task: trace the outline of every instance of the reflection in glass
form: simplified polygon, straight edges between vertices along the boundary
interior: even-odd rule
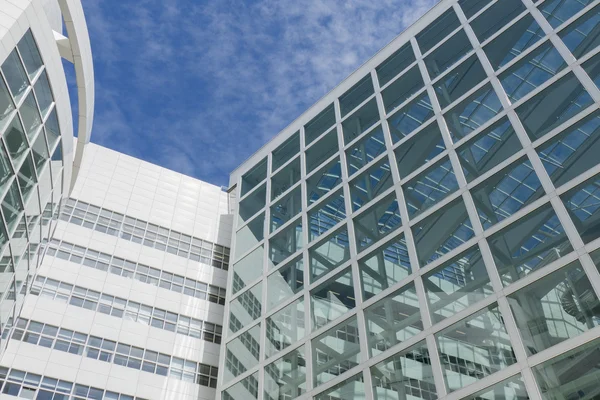
[[[275,202],[270,208],[270,216],[271,220],[270,225],[270,232],[273,232],[292,219],[300,212],[302,207],[301,200],[301,191],[300,186],[298,186],[286,195]]]
[[[600,53],[586,62],[582,66],[585,71],[590,77],[594,82],[599,89],[600,87]]]
[[[305,151],[306,172],[309,173],[318,167],[324,162],[334,155],[339,149],[338,143],[337,130],[334,128],[326,134],[316,143]]]
[[[266,320],[266,330],[265,357],[268,358],[295,343],[305,335],[305,311],[303,297],[302,297],[270,316]]]
[[[503,283],[507,285],[527,275],[532,271],[543,267],[570,252],[572,248],[560,223],[551,205],[547,204],[521,218],[492,236],[488,240],[494,259]]]
[[[417,41],[422,54],[424,54],[434,46],[441,42],[444,38],[448,37],[451,32],[460,26],[460,23],[457,16],[451,7],[439,17],[422,30],[416,36]]]
[[[508,23],[527,8],[525,6],[521,0],[503,0],[495,3],[470,23],[472,28],[480,42],[483,42]]]
[[[275,199],[285,192],[299,181],[301,172],[300,167],[300,157],[297,157],[296,159],[288,164],[282,169],[273,175],[271,179],[271,200]]]
[[[44,118],[52,105],[53,101],[54,102],[47,75],[45,70],[43,71],[34,86],[35,95],[37,99],[42,115],[42,119]]]
[[[399,228],[402,224],[397,201],[394,191],[391,194],[380,200],[375,204],[370,207],[358,216],[354,218],[354,227],[357,250],[359,253],[391,232]]]
[[[333,270],[341,265],[350,258],[350,252],[347,228],[344,226],[319,243],[310,248],[309,253],[311,281],[315,281],[319,277]]]
[[[32,139],[37,130],[41,124],[41,119],[38,111],[37,104],[32,91],[31,90],[21,105],[19,111],[21,115],[24,126],[28,137]]]
[[[383,153],[386,149],[383,133],[380,125],[346,150],[346,159],[348,170],[348,175],[350,176],[360,169],[365,166],[378,156]]]
[[[6,129],[4,133],[4,139],[10,155],[14,163],[17,165],[19,164],[26,151],[28,147],[24,131],[19,118],[16,114],[10,124]]]
[[[448,261],[424,276],[423,281],[432,316],[433,322],[436,323],[465,309],[492,294],[493,290],[479,247],[477,245]]]
[[[432,80],[443,73],[461,59],[465,55],[473,49],[468,38],[463,29],[461,29],[425,58],[425,64]]]
[[[579,261],[576,261],[530,284],[524,288],[508,296],[508,300],[523,341],[529,354],[535,354],[568,339],[576,336],[600,324],[600,303]]]
[[[361,361],[358,329],[358,325],[356,317],[352,317],[317,337],[312,342],[314,387],[322,384],[338,376],[356,366]]]
[[[351,115],[342,122],[342,128],[345,144],[347,144],[365,132],[378,122],[380,118],[376,100],[372,99]]]
[[[497,305],[492,305],[455,324],[436,335],[437,342],[447,388],[451,392],[476,382],[515,363],[516,359],[508,335],[504,326],[503,319]]]
[[[312,204],[336,187],[341,183],[341,166],[339,157],[336,158],[325,165],[318,171],[308,177],[306,181],[308,201],[308,205]]]
[[[367,328],[367,336],[369,344],[369,349],[372,356],[382,353],[395,345],[409,339],[423,330],[423,325],[421,319],[419,303],[415,289],[414,284],[410,284],[380,300],[365,310],[365,317]]]
[[[403,279],[407,277],[411,272],[411,267],[410,263],[404,235],[400,234],[359,261],[359,265],[363,295],[365,299],[372,297]]]
[[[265,158],[246,173],[242,176],[241,180],[241,184],[240,197],[242,197],[254,188],[261,182],[266,178],[267,168],[267,159]]]
[[[346,217],[346,213],[343,192],[344,191],[340,189],[308,212],[309,234],[309,240],[313,240],[328,231],[339,222]]]
[[[222,400],[239,400],[258,399],[258,372],[255,372],[242,380],[223,391],[222,396]]]
[[[469,19],[488,4],[493,0],[459,0],[458,3],[468,20]]]
[[[267,297],[267,311],[268,311],[280,304],[283,300],[291,298],[303,288],[304,281],[303,272],[304,271],[302,258],[300,257],[292,261],[287,265],[279,269],[267,278],[267,286],[268,290]]]
[[[393,143],[397,142],[421,126],[434,115],[433,109],[427,93],[425,91],[398,111],[388,119],[388,123]]]
[[[415,65],[383,90],[382,93],[382,98],[386,112],[388,113],[401,104],[418,91],[423,88],[424,84],[422,78],[418,65]]]
[[[333,104],[331,104],[327,107],[310,121],[310,122],[305,125],[305,145],[309,145],[313,141],[332,126],[335,124],[335,116]]]
[[[591,3],[591,0],[547,0],[538,7],[544,16],[553,28],[557,27],[580,11],[586,6]]]
[[[356,306],[353,284],[352,274],[350,269],[346,269],[345,271],[330,279],[316,288],[311,293],[311,298],[313,327],[317,329],[336,319]]]
[[[449,73],[435,83],[433,85],[442,109],[448,106],[452,103],[457,100],[487,77],[483,68],[476,55],[472,55]]]
[[[11,92],[16,102],[18,103],[29,85],[28,79],[20,60],[16,49],[13,49],[4,62],[1,67]]]
[[[354,376],[344,380],[340,383],[320,393],[314,397],[314,400],[331,400],[360,399],[364,399],[365,397],[364,381],[362,372]]]
[[[445,150],[445,146],[437,122],[434,121],[422,130],[407,140],[394,150],[401,179],[404,178],[441,153]]]
[[[264,230],[265,218],[264,213],[261,214],[239,230],[236,234],[235,256],[236,258],[242,255],[260,242],[264,237]]]
[[[479,400],[483,399],[488,400],[529,400],[530,398],[526,390],[524,382],[520,374],[518,375],[498,383],[461,400]]]
[[[405,400],[409,399],[432,400],[436,400],[437,396],[430,356],[425,342],[423,341],[407,349],[402,351],[371,367],[371,372],[373,384],[374,400]]]
[[[254,322],[260,317],[262,308],[261,298],[262,294],[262,282],[245,291],[233,300],[230,304],[230,313],[229,328],[231,333],[234,333],[249,325]]]
[[[376,69],[380,87],[382,87],[410,65],[415,59],[414,53],[409,42],[396,51],[383,62]]]
[[[578,59],[582,57],[590,51],[597,47],[600,43],[600,32],[597,28],[600,23],[600,4],[587,12],[559,33],[560,37],[571,52]]]
[[[342,118],[373,94],[374,90],[371,75],[369,73],[348,90],[348,91],[339,97],[340,110]]]
[[[265,206],[266,202],[266,184],[264,184],[240,201],[238,207],[238,212],[239,218],[238,220],[240,225],[246,222],[260,210]]]
[[[600,207],[600,175],[596,175],[560,196],[567,209],[583,241],[587,243],[599,237],[600,233],[598,218]]]
[[[265,391],[264,396],[266,400],[292,399],[297,397],[306,392],[306,361],[304,357],[304,346],[301,346],[275,361],[265,367],[265,383],[264,381]]]
[[[39,70],[42,68],[43,64],[36,44],[32,34],[30,30],[28,30],[19,42],[17,46],[30,79],[33,79]]]
[[[226,351],[225,370],[224,381],[226,382],[254,367],[258,363],[260,350],[260,324],[258,324],[246,331],[226,345]]]
[[[8,191],[5,196],[1,204],[2,211],[7,225],[9,233],[12,234],[14,229],[18,222],[21,213],[24,209],[21,199],[16,178],[10,186]]]
[[[261,276],[263,271],[264,249],[262,244],[242,259],[234,264],[233,268],[232,293],[234,294],[244,288],[247,284],[252,282],[260,276]]]
[[[269,257],[270,263],[269,268],[273,268],[293,254],[303,246],[302,223],[301,217],[299,218],[275,234],[269,241]]]
[[[298,154],[299,154],[300,150],[299,132],[295,132],[291,137],[287,139],[272,152],[272,163],[271,170],[275,171]],[[271,197],[274,198],[275,196]]]
[[[3,80],[4,79],[0,79],[0,131],[8,121],[7,117],[9,116],[11,111],[15,109],[11,99],[7,88]]]
[[[384,157],[383,159],[370,167],[352,180],[349,185],[352,205],[354,211],[355,211],[391,187],[393,183],[388,158]]]

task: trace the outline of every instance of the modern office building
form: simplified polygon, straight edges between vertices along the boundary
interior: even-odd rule
[[[230,174],[230,198],[237,198],[217,397],[222,400],[277,399],[424,399],[599,399],[600,395],[600,88],[600,1],[583,0],[443,0]]]
[[[0,377],[5,382],[1,394],[34,399],[211,400],[215,399],[227,275],[232,215],[228,212],[227,194],[220,188],[90,143],[87,148],[74,189],[61,210],[55,233],[47,245],[46,253],[15,325],[0,363]]]
[[[93,116],[94,97],[93,70],[89,40],[80,2],[76,0],[0,0],[0,328],[2,335],[0,342],[0,354],[5,349],[10,330],[23,305],[25,294],[30,290],[41,259],[44,247],[55,227],[60,207],[68,197],[71,186],[77,176],[84,148],[89,140]],[[63,59],[74,65],[77,88],[72,88],[77,99],[70,99]],[[77,120],[79,143],[74,147],[74,124],[71,106],[72,101],[78,105]]]

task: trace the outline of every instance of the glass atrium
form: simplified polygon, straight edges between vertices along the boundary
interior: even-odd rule
[[[600,78],[600,1],[572,0],[449,0],[444,0],[364,66],[327,97],[264,148],[233,177],[238,203],[223,338],[224,347],[218,387],[222,400],[337,399],[422,400],[449,399],[600,399]]]

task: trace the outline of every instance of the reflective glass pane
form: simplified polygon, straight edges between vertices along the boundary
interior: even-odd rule
[[[39,114],[35,98],[32,91],[27,96],[25,100],[20,107],[19,112],[20,112],[25,129],[28,136],[31,140],[38,128],[41,124],[41,118]]]
[[[327,160],[337,152],[339,148],[337,134],[337,130],[334,128],[306,151],[305,156],[307,173],[309,173],[315,169],[325,161]]]
[[[236,232],[236,237],[235,256],[238,257],[242,255],[247,251],[259,243],[264,237],[264,231],[265,217],[263,213]]]
[[[403,107],[388,119],[388,123],[393,143],[397,142],[421,126],[434,115],[431,103],[426,92],[424,92],[408,104]]]
[[[11,92],[16,101],[18,103],[20,99],[29,85],[28,79],[22,64],[15,48],[9,55],[2,65],[1,67]]]
[[[407,140],[395,149],[396,160],[401,178],[405,178],[445,150],[445,146],[437,122],[434,121],[425,128]]]
[[[344,200],[343,191],[340,189],[308,212],[309,232],[309,240],[312,240],[326,232],[346,217],[346,213]]]
[[[524,288],[508,296],[508,300],[519,331],[529,354],[535,354],[568,339],[576,336],[600,324],[600,303],[579,261],[576,261],[530,284]]]
[[[311,299],[313,328],[317,329],[336,319],[356,306],[353,284],[352,273],[350,269],[346,269],[344,272],[340,273],[335,276],[311,291]]]
[[[32,152],[34,159],[35,164],[38,175],[41,173],[42,167],[50,157],[46,144],[45,135],[41,131],[32,146]],[[0,180],[1,183],[1,177]]]
[[[499,222],[509,217],[527,205],[538,199],[545,194],[540,182],[529,160],[525,157],[516,161],[490,177],[474,188],[471,192],[482,226],[486,229]]]
[[[52,151],[55,147],[60,137],[60,131],[57,117],[55,108],[53,108],[48,117],[45,123],[47,139],[48,140],[49,150]]]
[[[532,141],[543,136],[594,102],[573,73],[569,73],[538,94],[516,109],[516,111],[528,134]]]
[[[600,24],[600,4],[587,12],[559,33],[560,37],[575,57],[579,59],[590,51],[597,47],[600,43],[600,32],[597,28]]]
[[[504,89],[510,100],[514,103],[548,80],[566,67],[565,61],[551,43],[547,41],[513,65],[506,71],[499,78]]]
[[[303,288],[304,280],[303,271],[304,271],[302,258],[297,258],[289,263],[289,264],[279,269],[267,278],[267,286],[268,290],[267,297],[267,309],[268,311],[278,305],[283,301],[290,298],[297,293]]]
[[[4,79],[0,79],[0,132],[4,126],[8,121],[7,117],[9,116],[11,111],[14,110],[14,106],[7,88],[3,80]]]
[[[600,54],[598,54],[582,65],[585,71],[600,89]]]
[[[480,42],[484,42],[488,38],[525,10],[526,8],[521,0],[502,0],[495,3],[470,23],[472,28]]]
[[[379,121],[379,111],[377,105],[376,100],[372,99],[348,117],[342,122],[342,129],[344,137],[344,142],[347,144],[365,132]]]
[[[373,244],[385,236],[399,228],[402,223],[395,192],[392,193],[383,198],[356,217],[354,219],[354,228],[357,250],[359,253]]]
[[[360,348],[358,330],[358,325],[356,317],[352,317],[319,336],[312,341],[313,357],[313,369],[314,385],[317,386],[326,382],[354,367],[360,362]]]
[[[432,316],[433,322],[436,323],[465,309],[492,294],[493,290],[479,247],[477,245],[448,261],[424,276],[423,281]]]
[[[547,0],[538,7],[538,8],[553,28],[557,27],[580,11],[586,6],[591,3],[592,0]]]
[[[463,62],[442,78],[433,84],[435,90],[442,109],[446,107],[457,100],[487,77],[487,76],[476,55],[473,55]]]
[[[425,64],[432,80],[443,73],[458,61],[465,55],[473,49],[469,40],[463,29],[461,29],[425,58]]]
[[[425,53],[449,35],[454,30],[460,26],[458,18],[452,8],[450,8],[415,36],[423,55]]]
[[[318,137],[332,126],[335,124],[335,116],[333,104],[331,104],[315,117],[311,121],[305,125],[305,145],[309,145],[311,143]]]
[[[295,343],[305,335],[305,311],[303,297],[302,297],[270,316],[266,320],[266,332],[265,357],[268,358]]]
[[[350,252],[347,228],[344,226],[333,233],[319,243],[312,246],[309,250],[309,254],[311,277],[311,281],[315,280],[319,277],[333,270],[341,265],[350,258]]]
[[[371,75],[369,74],[364,77],[339,98],[340,110],[342,118],[373,94],[374,90]]]
[[[382,97],[386,112],[388,113],[401,104],[418,91],[424,86],[423,80],[418,65],[415,65],[383,90],[382,93]]]
[[[596,165],[600,160],[597,156],[600,152],[600,112],[597,111],[564,131],[539,147],[537,151],[545,168],[556,187],[560,186],[574,178],[588,169]]]
[[[4,133],[4,139],[10,155],[14,163],[18,165],[28,147],[27,140],[26,142],[25,134],[18,115],[15,115],[13,119],[8,127]]]
[[[410,42],[404,45],[395,52],[376,68],[378,78],[380,87],[382,87],[410,65],[415,59]]]
[[[560,196],[567,209],[582,239],[586,243],[600,237],[599,222],[597,220],[600,213],[600,175],[596,175]]]
[[[257,320],[260,316],[262,307],[261,301],[262,291],[262,284],[260,283],[245,291],[233,300],[230,304],[230,313],[229,328],[231,333],[234,333],[251,324]]]
[[[242,176],[241,183],[240,197],[242,197],[248,192],[254,188],[266,178],[267,168],[267,159],[265,158],[253,167],[246,173]]]
[[[316,395],[313,399],[316,400],[331,400],[354,399],[365,399],[364,379],[362,373],[360,373],[350,378],[346,379],[340,383]]]
[[[278,229],[293,218],[300,212],[302,207],[301,200],[301,190],[300,186],[298,186],[287,194],[276,201],[270,208],[270,231],[272,232]]]
[[[30,29],[23,37],[19,42],[17,46],[20,54],[22,58],[30,78],[32,79],[41,68],[43,64],[36,44]]]
[[[449,158],[445,157],[434,165],[413,178],[403,186],[405,199],[410,217],[414,217],[433,206],[458,189],[458,183],[454,174]]]
[[[350,182],[350,193],[353,210],[355,211],[391,187],[393,183],[388,159],[385,156],[383,159],[376,163],[360,174]]]
[[[505,65],[536,43],[545,36],[544,32],[539,25],[530,14],[527,14],[513,25],[484,47],[484,50],[493,68],[498,69]]]
[[[260,348],[260,324],[258,324],[231,341],[226,346],[226,351],[225,370],[224,381],[228,381],[252,368],[258,363]]]
[[[515,363],[516,359],[507,333],[504,325],[502,316],[496,304],[492,305],[455,324],[436,335],[442,365],[447,388],[451,392],[476,382]]]
[[[309,205],[315,202],[340,184],[342,180],[341,175],[341,164],[338,156],[335,159],[327,163],[319,170],[306,179],[306,184],[307,188],[308,204]]]
[[[412,272],[407,249],[405,237],[401,234],[381,246],[359,261],[359,265],[363,295],[365,299],[372,297],[405,278]]]
[[[262,184],[258,189],[254,191],[243,199],[238,203],[238,211],[239,221],[238,219],[240,225],[247,221],[266,205],[266,184]]]
[[[282,194],[299,181],[301,172],[300,167],[300,157],[297,157],[296,159],[287,165],[275,174],[271,179],[271,200],[275,199]]]
[[[272,171],[275,171],[299,153],[300,149],[299,132],[296,132],[289,138],[276,148],[272,153]]]
[[[35,95],[36,97],[42,114],[42,118],[45,117],[51,106],[52,106],[53,98],[48,79],[47,75],[45,71],[43,71],[34,86]]]
[[[488,240],[494,259],[502,280],[505,285],[509,284],[527,275],[532,271],[543,267],[570,252],[572,248],[560,223],[552,207],[548,204],[539,208],[516,221],[492,236]]]
[[[234,294],[244,288],[247,284],[252,282],[262,275],[263,271],[264,251],[263,245],[258,247],[242,259],[234,264],[233,269],[233,284],[232,293]]]
[[[490,0],[459,0],[458,3],[467,18],[469,19],[484,7],[492,1]]]
[[[465,207],[461,197],[421,221],[413,226],[413,235],[420,264],[422,266],[440,257],[456,248],[474,236],[474,233]]]
[[[301,346],[270,364],[265,367],[265,383],[264,381],[265,391],[264,396],[266,400],[292,399],[306,392],[306,361],[304,355],[304,346]]]
[[[414,284],[410,284],[378,301],[374,304],[365,309],[365,319],[367,327],[367,334],[371,356],[374,356],[387,350],[397,344],[409,339],[423,330],[419,304]]]
[[[0,146],[0,191],[4,193],[4,188],[6,184],[10,181],[10,179],[13,175],[12,168],[10,163],[10,159],[8,157],[4,149],[4,146]]]
[[[528,400],[530,398],[526,390],[524,382],[520,374],[516,376],[505,380],[461,400]]]
[[[379,126],[359,140],[346,150],[346,159],[348,170],[348,175],[350,176],[369,163],[379,155],[386,151],[386,147],[382,130],[380,126]]]
[[[297,251],[303,246],[302,223],[301,218],[298,219],[275,234],[269,241],[269,257],[270,263],[269,267],[272,268],[286,259]]]
[[[239,400],[258,399],[258,372],[256,372],[243,379],[242,380],[223,391],[222,396],[222,400]]]
[[[454,140],[463,137],[484,124],[496,115],[502,110],[501,104],[491,85],[488,84],[479,89],[444,114],[445,119],[449,130]]]
[[[422,400],[436,400],[437,396],[430,356],[425,341],[402,351],[371,367],[371,371],[374,396],[375,400],[405,400],[409,399]]]

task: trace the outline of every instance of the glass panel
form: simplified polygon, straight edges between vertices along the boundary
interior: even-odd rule
[[[457,100],[487,77],[486,73],[478,60],[475,54],[466,60],[442,78],[433,84],[435,90],[442,109],[448,106],[452,103]]]
[[[581,237],[586,244],[600,236],[599,224],[596,220],[600,214],[600,175],[596,175],[560,196],[567,209]]]
[[[247,284],[252,282],[262,275],[263,271],[264,251],[264,246],[260,246],[254,250],[238,262],[234,264],[233,269],[234,278],[233,279],[233,288],[232,293],[234,294],[244,288]]]
[[[540,389],[542,399],[546,400],[567,399],[596,399],[598,390],[598,382],[600,379],[600,368],[598,356],[600,349],[600,339],[596,340],[571,350],[532,368],[536,380]]]
[[[242,255],[251,248],[258,244],[264,237],[264,233],[265,217],[263,213],[239,230],[236,234],[235,256],[238,257]]]
[[[313,357],[313,367],[314,385],[317,386],[326,382],[338,376],[356,366],[360,361],[360,350],[358,330],[358,325],[356,317],[352,317],[339,325],[329,330],[316,338],[312,341]]]
[[[364,212],[354,218],[354,228],[357,251],[359,253],[390,233],[398,229],[402,223],[397,200],[394,191],[371,206]]]
[[[6,194],[1,206],[8,228],[9,232],[12,232],[14,227],[17,225],[19,218],[20,213],[24,210],[18,188],[16,180],[13,180],[9,190]]]
[[[445,119],[452,137],[455,141],[467,135],[471,132],[484,124],[496,115],[502,110],[501,104],[491,85],[487,84],[469,96],[443,115]]]
[[[532,141],[543,136],[593,103],[593,101],[573,73],[570,73],[565,76],[526,102],[515,110]]]
[[[286,140],[280,145],[272,153],[272,171],[275,171],[288,161],[298,154],[299,154],[300,150],[299,132],[295,132],[291,137]]]
[[[311,121],[305,125],[305,145],[308,145],[312,142],[319,136],[326,131],[335,124],[335,116],[333,104],[331,104],[315,117]]]
[[[50,156],[48,150],[46,146],[46,139],[42,131],[37,137],[32,147],[32,153],[34,158],[36,169],[38,175],[41,173],[42,167],[49,158]],[[1,152],[3,155],[4,153],[2,150]]]
[[[416,36],[422,54],[426,53],[426,52],[449,35],[449,33],[453,31],[461,25],[455,13],[452,8],[450,8],[434,21],[419,33]]]
[[[46,129],[46,133],[48,140],[48,145],[51,152],[54,148],[54,147],[58,141],[60,136],[60,131],[57,117],[55,108],[53,108],[46,120],[45,125]]]
[[[461,29],[439,47],[426,57],[424,61],[430,76],[432,80],[443,73],[469,52],[473,50],[470,42],[465,32]]]
[[[372,99],[342,122],[342,127],[345,143],[347,144],[365,132],[379,121],[379,111],[377,105],[376,100]]]
[[[461,197],[448,205],[429,216],[413,226],[413,235],[420,264],[424,265],[431,262],[456,248],[474,236],[474,233],[465,207]]]
[[[222,396],[223,400],[239,400],[258,399],[258,372],[257,372],[245,378],[223,391]]]
[[[380,126],[379,126],[373,130],[346,150],[346,159],[348,170],[348,175],[350,176],[369,163],[379,155],[386,151],[386,147],[383,132]]]
[[[304,346],[301,346],[265,367],[265,380],[264,384],[265,388],[265,400],[291,399],[299,396],[306,392],[306,361],[304,357]]]
[[[423,341],[407,349],[402,351],[371,367],[371,372],[373,384],[374,400],[405,400],[409,399],[426,400],[436,400],[437,396],[430,356],[425,342]]]
[[[43,65],[39,52],[32,34],[30,29],[23,37],[19,42],[17,46],[26,68],[28,72],[30,78],[33,78],[39,70]]]
[[[376,69],[377,74],[379,81],[380,87],[382,87],[410,65],[415,59],[413,51],[410,43],[406,43],[389,57],[381,64]]]
[[[497,267],[504,284],[507,285],[525,276],[534,270],[541,268],[570,252],[572,248],[560,223],[552,207],[548,204],[521,218],[488,239],[489,244]]]
[[[339,229],[324,240],[309,249],[309,254],[311,277],[311,281],[315,280],[319,277],[333,270],[341,265],[350,258],[350,252],[347,227]]]
[[[580,11],[586,6],[591,3],[591,0],[547,0],[538,7],[553,28],[557,27]]]
[[[349,268],[343,272],[323,283],[311,292],[312,317],[314,329],[317,329],[336,319],[355,307],[355,298],[353,284],[352,273]]]
[[[448,157],[444,158],[403,185],[405,200],[411,218],[420,214],[442,200],[450,194],[458,189],[458,184]]]
[[[27,202],[32,191],[36,185],[37,179],[35,173],[35,169],[31,155],[27,155],[27,156],[20,169],[17,175],[18,177],[18,181],[24,201]]]
[[[27,76],[15,48],[9,55],[2,65],[1,69],[6,79],[11,92],[17,104],[29,85],[29,82]]]
[[[4,133],[4,139],[10,155],[14,163],[18,165],[28,147],[24,132],[20,120],[16,114]]]
[[[367,327],[367,334],[371,356],[375,356],[408,339],[414,336],[423,330],[419,304],[414,284],[411,283],[406,286],[382,299],[365,309],[365,319]]]
[[[259,360],[260,344],[260,323],[242,334],[230,342],[226,346],[226,356],[224,381],[228,381],[237,376],[256,366]]]
[[[597,156],[600,152],[600,112],[596,112],[570,127],[541,146],[537,150],[541,160],[545,168],[556,187],[563,185],[585,171],[599,163],[600,159]]]
[[[472,28],[480,42],[483,42],[504,26],[522,12],[527,9],[521,0],[503,0],[495,3],[470,23]]]
[[[340,383],[318,394],[314,398],[314,400],[332,400],[355,399],[357,400],[366,398],[364,386],[364,379],[362,373],[360,373],[352,377],[344,380]]]
[[[502,119],[485,129],[475,137],[470,140],[457,149],[457,153],[462,165],[463,171],[468,181],[470,182],[479,177],[513,155],[521,149],[521,144],[508,118],[504,117]]]
[[[447,388],[451,392],[478,381],[515,363],[516,359],[507,333],[505,329],[501,313],[496,305],[492,305],[484,309],[437,334],[436,337]]]
[[[267,338],[265,350],[265,357],[268,358],[281,351],[300,340],[305,334],[305,311],[303,298],[302,297],[270,316],[266,320],[266,336]]]
[[[27,96],[25,100],[20,107],[19,112],[20,112],[25,129],[28,136],[31,140],[41,123],[41,119],[38,110],[36,101],[31,91]]]
[[[545,193],[537,176],[530,162],[527,157],[523,157],[485,180],[471,191],[476,208],[482,225],[486,229],[499,222],[509,217],[527,205],[543,196]]]
[[[405,178],[412,173],[438,155],[442,153],[445,149],[444,143],[437,122],[433,122],[416,134],[407,140],[394,150],[398,167],[401,178]]]
[[[268,289],[267,298],[267,312],[278,305],[283,301],[292,297],[303,288],[304,280],[303,271],[304,271],[302,258],[297,258],[289,263],[288,265],[281,268],[267,278],[267,285]]]
[[[386,112],[388,113],[401,104],[418,91],[424,86],[423,80],[417,64],[392,83],[382,91],[382,97]]]
[[[499,77],[501,83],[510,100],[514,102],[522,98],[536,88],[544,83],[566,67],[565,61],[551,43],[547,41],[520,60]]]
[[[393,183],[390,170],[390,166],[387,157],[384,158],[353,179],[350,183],[350,193],[353,210],[355,211],[391,187]]]
[[[321,169],[310,176],[306,181],[308,200],[308,205],[313,203],[340,184],[342,180],[341,175],[341,164],[339,158],[337,158],[324,165]]]
[[[448,261],[423,277],[423,281],[434,324],[467,308],[492,294],[493,290],[479,247],[477,245]]]
[[[388,119],[388,123],[393,143],[397,142],[418,128],[431,118],[434,114],[429,98],[426,92],[424,92],[408,104],[403,107]]]
[[[405,278],[412,272],[407,249],[406,242],[404,235],[400,234],[359,261],[359,265],[363,295],[365,299],[370,298]]]
[[[339,148],[337,134],[337,130],[334,128],[306,151],[305,157],[307,174],[312,171],[336,153]]]
[[[463,11],[468,20],[470,18],[474,15],[493,0],[459,0],[458,3]]]
[[[230,304],[230,314],[229,329],[232,334],[253,323],[260,317],[262,305],[260,300],[262,295],[262,284],[260,283],[245,291],[233,300]]]
[[[267,185],[263,184],[258,190],[256,190],[239,202],[239,208],[238,212],[240,225],[247,221],[265,206],[267,193]]]
[[[498,383],[461,400],[529,400],[530,398],[526,390],[524,382],[520,374],[516,376]]]
[[[269,268],[273,268],[300,249],[303,245],[302,224],[301,218],[298,218],[296,221],[277,233],[269,241],[269,259],[270,261]]]
[[[600,4],[587,12],[559,33],[560,37],[575,57],[579,59],[590,51],[597,47],[600,43],[600,32],[597,28],[600,24]]]
[[[598,54],[582,65],[585,71],[600,89],[600,54]]]
[[[0,79],[0,131],[8,121],[7,117],[9,116],[11,111],[15,109],[11,99],[6,86],[3,80],[4,79]]]
[[[10,179],[13,175],[12,169],[10,164],[10,160],[7,155],[4,149],[4,146],[0,146],[0,192],[4,192],[5,185],[10,181]]]
[[[296,159],[287,165],[281,170],[274,175],[271,179],[271,200],[275,199],[299,181],[301,172],[300,167],[300,157],[297,157]]]
[[[52,106],[53,98],[48,79],[47,75],[45,71],[43,71],[34,86],[35,94],[43,117],[45,117],[51,106]]]
[[[278,229],[293,218],[300,212],[302,207],[301,200],[301,191],[300,186],[298,186],[286,195],[275,202],[270,208],[270,216],[271,220],[270,227],[270,231],[272,232]]]
[[[340,110],[342,118],[373,94],[374,90],[371,75],[368,74],[341,96],[339,98]]]
[[[310,240],[312,241],[330,229],[346,217],[346,213],[343,192],[340,188],[338,192],[333,194],[308,212],[309,232]]]
[[[543,30],[530,14],[527,14],[513,25],[484,47],[485,52],[494,69],[499,69],[521,54],[545,36]]]
[[[245,174],[242,177],[241,182],[241,186],[240,197],[244,196],[244,195],[255,187],[266,178],[267,168],[267,159],[265,158],[257,164]]]
[[[530,284],[524,288],[508,296],[509,303],[522,339],[529,354],[535,354],[570,338],[575,337],[588,330],[600,324],[600,303],[579,261],[576,261]]]

